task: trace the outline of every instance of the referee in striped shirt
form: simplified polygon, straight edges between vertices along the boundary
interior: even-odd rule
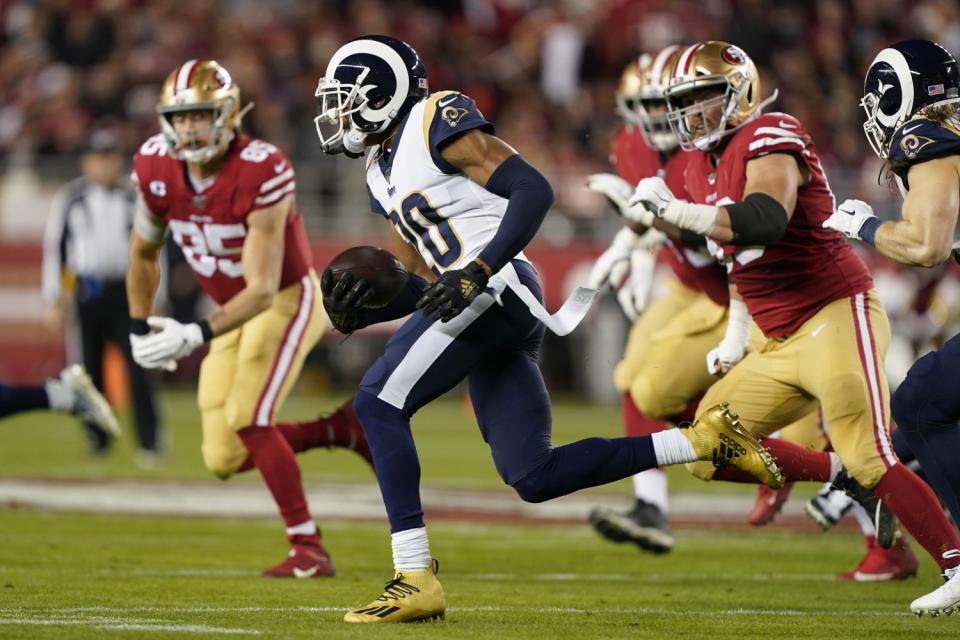
[[[50,307],[51,325],[62,325],[63,314],[72,296],[78,322],[83,363],[98,389],[103,390],[103,351],[106,343],[111,342],[123,351],[127,365],[139,446],[137,461],[146,467],[158,463],[162,455],[153,387],[144,370],[132,360],[128,335],[128,307],[125,283],[135,195],[124,173],[124,161],[114,132],[100,129],[92,134],[81,160],[82,176],[66,184],[55,196],[45,230],[43,268],[43,295]],[[110,447],[110,436],[96,425],[86,423],[93,454],[104,454]],[[65,283],[75,283],[72,292]]]

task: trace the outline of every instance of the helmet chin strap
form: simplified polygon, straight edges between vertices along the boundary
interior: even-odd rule
[[[353,158],[363,154],[366,146],[365,144],[366,134],[352,127],[343,135],[343,146],[348,155],[353,154]]]
[[[239,128],[242,122],[243,117],[250,111],[254,108],[255,103],[251,101],[252,102],[247,103],[244,107],[240,109],[236,117],[236,123],[235,128]]]

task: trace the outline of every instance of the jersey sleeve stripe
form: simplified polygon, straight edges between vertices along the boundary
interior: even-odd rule
[[[796,131],[770,126],[772,127],[759,127],[755,130],[754,134],[770,134],[780,136],[790,136],[798,138],[802,136]]]
[[[275,188],[279,185],[294,177],[294,171],[292,167],[286,171],[275,177],[263,183],[260,189],[261,194],[267,193]]]
[[[750,152],[760,148],[787,143],[795,144],[802,148],[805,148],[805,143],[801,139],[794,137],[781,137],[777,138],[763,138],[755,140],[749,144],[748,149]]]
[[[258,206],[269,204],[277,201],[285,195],[295,190],[295,181],[291,181],[284,186],[270,193],[257,198],[254,203]]]

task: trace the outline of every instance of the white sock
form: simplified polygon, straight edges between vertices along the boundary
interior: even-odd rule
[[[658,466],[670,465],[697,461],[699,458],[695,452],[691,443],[682,433],[680,429],[673,428],[654,433],[650,436],[653,444]]]
[[[309,520],[300,524],[286,528],[286,533],[289,538],[295,535],[315,535],[318,530],[313,520]]]
[[[50,378],[45,383],[45,388],[51,410],[63,411],[68,412],[72,410],[76,401],[75,394],[73,388],[56,378]]]
[[[836,478],[842,467],[842,463],[836,453],[832,452],[827,453],[830,457],[830,472],[829,481],[832,483]]]
[[[876,535],[876,532],[872,518],[860,504],[854,503],[850,511],[851,515],[856,519],[864,536]]]
[[[425,527],[415,528],[391,534],[391,541],[395,571],[422,571],[430,564],[431,558],[427,533]]]
[[[667,476],[664,471],[657,469],[650,469],[636,474],[632,477],[634,488],[634,494],[637,499],[657,506],[662,512],[666,513],[668,509]]]

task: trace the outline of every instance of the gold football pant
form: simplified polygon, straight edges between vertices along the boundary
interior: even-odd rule
[[[312,270],[301,281],[278,292],[271,307],[239,327],[212,340],[210,350],[201,365],[198,389],[198,404],[201,412],[203,436],[202,453],[206,467],[220,478],[227,478],[236,471],[247,456],[247,451],[236,432],[251,425],[264,426],[273,424],[277,409],[285,399],[298,376],[307,355],[323,334],[327,323],[316,274]]]
[[[722,401],[728,401],[747,429],[759,436],[765,436],[815,411],[819,404],[829,431],[830,443],[846,468],[864,487],[873,488],[896,461],[889,437],[889,398],[883,363],[890,339],[889,324],[874,289],[864,293],[837,300],[827,305],[786,338],[768,338],[759,350],[751,352],[725,376],[709,389],[699,406],[698,413]],[[695,463],[688,466],[695,475],[708,480],[713,474],[713,466]]]
[[[716,380],[706,370],[706,354],[718,344],[723,337],[726,327],[727,310],[711,301],[706,295],[688,288],[670,278],[667,294],[652,303],[643,313],[631,329],[623,358],[614,370],[614,384],[619,393],[629,392],[634,403],[641,412],[650,418],[659,419],[680,413],[688,403]]]

